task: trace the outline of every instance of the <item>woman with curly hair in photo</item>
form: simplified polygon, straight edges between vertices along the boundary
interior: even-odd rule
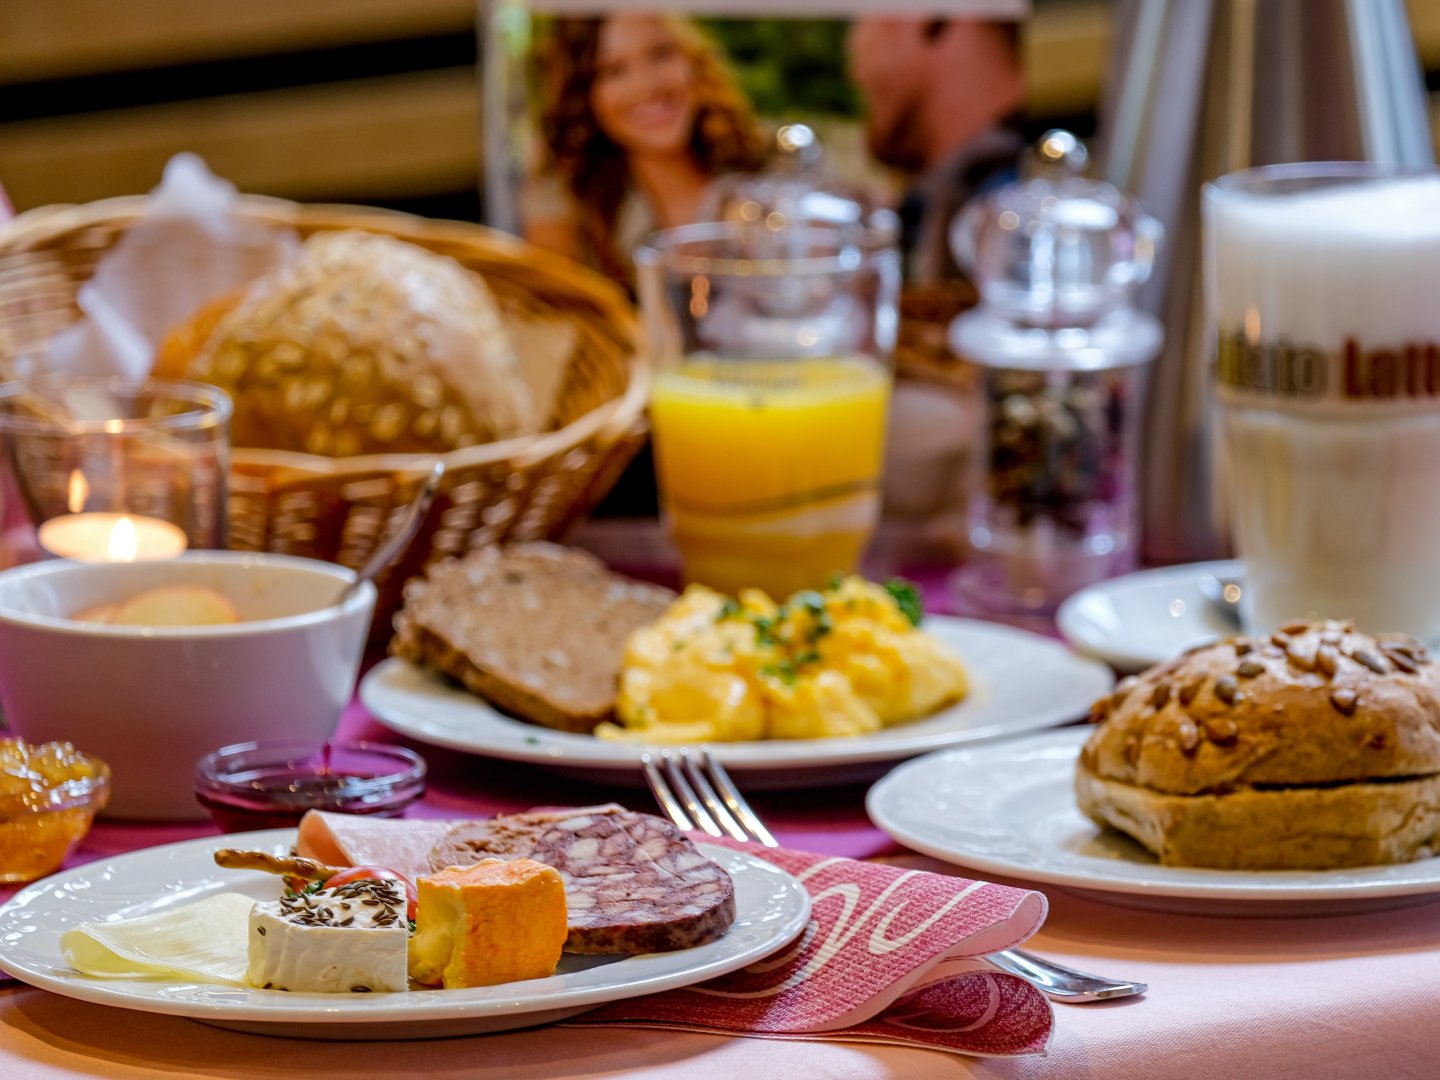
[[[690,223],[708,183],[723,172],[756,170],[763,163],[767,143],[746,100],[713,47],[690,20],[662,14],[627,13],[592,19],[556,18],[538,55],[539,119],[544,154],[524,198],[524,234],[530,241],[593,266],[625,283],[632,278],[631,252],[652,230]]]

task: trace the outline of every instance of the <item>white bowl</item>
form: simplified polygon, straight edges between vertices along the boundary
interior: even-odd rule
[[[206,815],[193,796],[194,765],[202,755],[230,743],[280,738],[321,742],[331,737],[341,711],[351,697],[375,601],[375,588],[368,583],[342,607],[330,606],[354,573],[333,564],[287,556],[201,551],[173,561],[99,565],[52,560],[0,572],[0,699],[10,731],[32,742],[68,740],[112,767],[111,816],[150,819],[196,819]],[[231,599],[242,621],[224,626],[151,628],[98,625],[67,617],[94,605],[119,601],[158,585],[208,585]]]

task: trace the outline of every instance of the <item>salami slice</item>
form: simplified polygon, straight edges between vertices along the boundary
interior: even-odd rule
[[[734,886],[727,872],[702,854],[681,832],[659,818],[612,807],[596,807],[573,810],[524,813],[456,824],[430,851],[431,869],[470,864],[486,857],[526,857],[556,868],[565,881],[569,921],[568,952],[587,954],[639,954],[677,950],[703,944],[723,936],[735,919]]]

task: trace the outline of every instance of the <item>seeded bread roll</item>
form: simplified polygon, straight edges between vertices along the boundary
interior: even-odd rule
[[[1429,854],[1440,837],[1440,674],[1420,644],[1402,635],[1366,636],[1347,623],[1292,624],[1268,638],[1242,636],[1203,647],[1120,684],[1113,695],[1096,703],[1091,717],[1100,724],[1082,751],[1075,784],[1080,807],[1093,820],[1131,834],[1167,864],[1239,868],[1318,868],[1404,861]]]
[[[362,454],[439,453],[537,431],[542,426],[497,305],[485,282],[449,258],[392,238],[359,232],[331,232],[310,236],[293,260],[257,281],[246,293],[209,304],[169,335],[159,357],[161,370],[213,383],[234,398],[231,438],[234,445],[342,457]]]

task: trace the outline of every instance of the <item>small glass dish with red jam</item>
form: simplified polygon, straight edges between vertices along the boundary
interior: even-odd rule
[[[205,755],[195,766],[195,795],[223,832],[292,827],[311,809],[351,814],[396,818],[425,791],[426,763],[417,753],[399,746],[365,742],[319,744],[311,742],[277,740],[234,744]]]
[[[107,805],[110,792],[110,770],[103,761],[80,752],[68,742],[27,743],[17,737],[0,739],[0,883],[30,882],[55,871],[91,828],[95,814]]]

